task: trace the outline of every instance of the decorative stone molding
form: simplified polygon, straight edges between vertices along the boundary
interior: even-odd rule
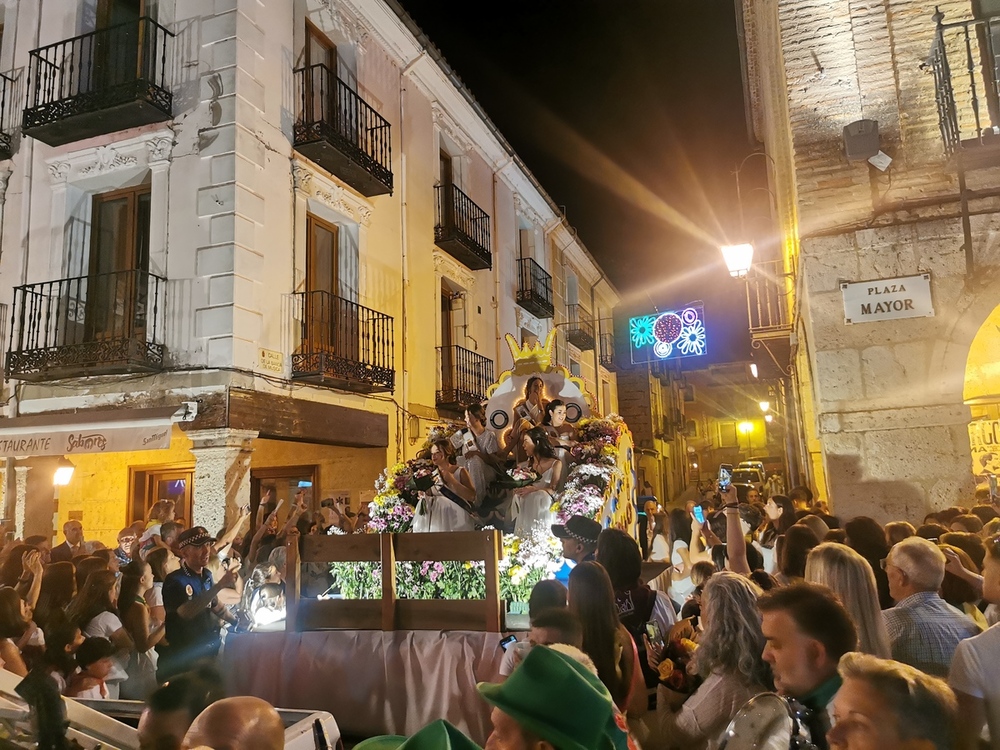
[[[516,213],[527,219],[533,227],[540,228],[543,226],[543,221],[537,212],[518,194],[514,192],[513,200]]]
[[[95,160],[93,164],[83,168],[79,172],[81,176],[88,176],[96,174],[102,174],[116,170],[136,166],[138,159],[134,156],[124,156],[111,146],[100,146],[95,151]]]
[[[4,205],[5,201],[6,191],[8,187],[10,177],[12,172],[8,170],[0,171],[0,205]]]
[[[472,289],[475,285],[475,274],[450,256],[435,248],[433,251],[433,260],[435,272],[456,282],[462,287],[467,290]]]
[[[474,142],[470,137],[458,124],[440,105],[436,100],[431,104],[433,122],[438,127],[452,139],[466,154],[474,149]]]
[[[355,219],[355,214],[354,210],[345,200],[343,196],[343,191],[339,190],[329,191],[318,189],[312,194],[319,200],[331,208],[353,220]]]
[[[48,165],[48,170],[54,182],[66,182],[70,171],[71,165],[67,162],[56,162]]]
[[[371,217],[372,211],[365,207],[359,207],[358,211],[359,221],[363,226],[368,227],[371,225]]]
[[[293,162],[292,173],[294,189],[303,196],[314,198],[350,220],[355,221],[367,227],[371,224],[372,205],[360,198],[351,191],[332,181],[326,176],[311,169],[302,162]]]
[[[515,324],[518,329],[524,328],[529,331],[541,340],[545,338],[545,327],[539,319],[529,313],[519,306],[515,307]]]
[[[15,524],[15,538],[23,538],[24,534],[25,514],[27,491],[27,475],[32,467],[26,466],[15,466],[16,491],[15,498],[15,512],[14,516]]]
[[[293,184],[294,189],[308,193],[311,192],[311,185],[313,173],[307,168],[299,164],[293,164],[292,170]]]
[[[164,137],[151,140],[146,143],[148,154],[148,159],[150,163],[169,160],[173,145],[173,139]]]
[[[186,434],[192,441],[192,452],[195,457],[194,495],[192,514],[192,525],[202,526],[213,534],[226,525],[227,515],[231,520],[237,517],[239,507],[249,502],[251,445],[259,433],[251,430],[215,429],[190,431]]]

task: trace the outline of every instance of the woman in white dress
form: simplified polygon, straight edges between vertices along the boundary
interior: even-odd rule
[[[100,570],[90,574],[81,590],[67,609],[68,618],[80,627],[84,636],[108,638],[115,647],[112,670],[105,679],[109,698],[115,700],[119,698],[121,684],[128,678],[127,667],[131,654],[135,648],[132,639],[119,618],[116,606],[118,595],[116,574],[109,570]]]
[[[476,491],[476,505],[481,504],[490,484],[497,476],[495,455],[500,450],[496,435],[493,431],[486,429],[486,411],[482,404],[477,403],[468,406],[465,412],[465,421],[468,429],[456,432],[452,439],[452,446],[461,452],[462,463],[469,474]]]
[[[464,501],[471,510],[476,498],[476,489],[468,471],[456,465],[455,452],[449,440],[441,439],[431,444],[430,457],[436,468],[436,482],[424,495],[416,506],[412,531],[419,532],[471,531],[475,529],[473,517],[460,503]],[[458,502],[442,493],[442,488],[446,488],[453,494],[459,498]]]
[[[131,653],[127,667],[128,678],[120,687],[120,697],[125,699],[144,700],[157,688],[156,672],[157,654],[154,647],[164,636],[164,624],[153,625],[149,610],[143,594],[153,588],[154,578],[151,567],[146,561],[136,560],[131,562],[123,569],[119,599],[119,615],[124,627],[131,637],[135,647]]]
[[[514,534],[523,538],[527,537],[536,523],[542,522],[547,529],[554,521],[555,515],[551,510],[552,500],[559,489],[562,473],[562,463],[556,455],[544,428],[539,427],[529,430],[522,438],[522,446],[528,457],[527,467],[533,470],[540,478],[532,484],[515,489],[513,506],[516,517]]]

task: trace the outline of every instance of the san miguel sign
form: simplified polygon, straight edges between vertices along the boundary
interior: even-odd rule
[[[930,284],[930,273],[911,276],[858,282],[841,282],[841,287],[844,303],[846,324],[850,324],[909,318],[934,316]]]

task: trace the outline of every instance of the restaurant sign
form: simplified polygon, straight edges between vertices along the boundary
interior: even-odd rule
[[[31,456],[52,456],[164,449],[170,447],[172,426],[169,420],[163,421],[150,421],[80,425],[28,427],[9,429],[0,429],[0,457]]]
[[[925,273],[912,276],[856,282],[840,282],[845,311],[845,323],[849,325],[857,323],[873,322],[897,319],[934,316],[930,284],[930,273]]]
[[[973,474],[977,476],[992,474],[1000,474],[1000,420],[979,420],[969,423],[969,435],[972,458]]]

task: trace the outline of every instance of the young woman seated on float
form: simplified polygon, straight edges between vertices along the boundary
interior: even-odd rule
[[[436,468],[436,482],[420,499],[415,510],[412,531],[419,532],[470,531],[475,529],[473,516],[469,513],[476,501],[476,489],[469,472],[456,464],[455,452],[449,440],[441,439],[433,442],[430,448],[430,458]]]
[[[514,489],[515,534],[524,537],[528,536],[535,523],[542,522],[548,527],[553,522],[554,516],[550,509],[554,497],[560,488],[563,467],[563,463],[557,456],[543,427],[535,427],[522,436],[522,448],[529,458],[522,465],[535,472],[539,478],[532,484]]]

